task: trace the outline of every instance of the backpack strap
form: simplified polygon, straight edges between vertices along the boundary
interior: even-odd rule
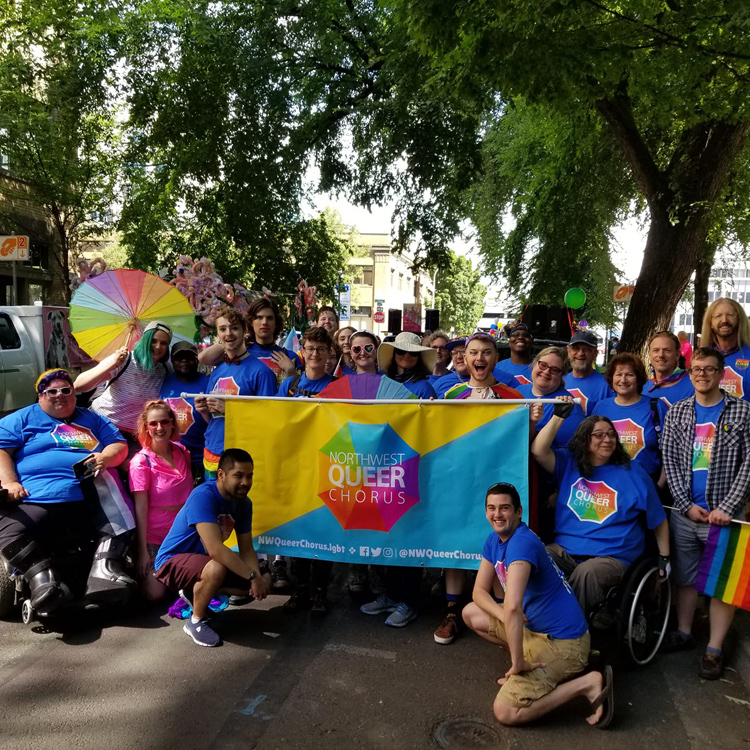
[[[658,409],[660,398],[650,398],[651,417],[653,426],[657,436],[658,453],[660,458],[662,454],[662,428]]]

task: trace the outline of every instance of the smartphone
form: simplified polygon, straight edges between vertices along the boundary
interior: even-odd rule
[[[76,479],[81,479],[93,476],[94,461],[90,455],[73,464],[72,468]]]

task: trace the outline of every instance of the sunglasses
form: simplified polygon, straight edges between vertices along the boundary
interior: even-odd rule
[[[70,395],[74,392],[72,387],[66,386],[67,387],[55,388],[49,388],[41,392],[45,395],[49,397],[53,397],[59,394],[66,396]]]
[[[364,351],[366,353],[372,353],[375,349],[375,344],[368,344],[364,345],[351,345],[351,351],[354,355],[358,355]]]
[[[394,350],[394,355],[398,355],[403,356],[407,355],[409,356],[416,357],[420,356],[418,352],[413,352],[400,349],[394,347],[393,352]]]
[[[161,426],[167,426],[172,424],[172,420],[171,419],[155,420],[147,422],[147,426],[153,428],[157,428]]]

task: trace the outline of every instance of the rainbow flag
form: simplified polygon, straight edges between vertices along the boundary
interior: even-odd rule
[[[695,586],[698,591],[721,601],[746,610],[750,610],[750,557],[747,552],[750,541],[750,524],[733,522],[726,526],[711,526]]]

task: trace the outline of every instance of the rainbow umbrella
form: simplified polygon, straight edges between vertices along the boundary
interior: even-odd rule
[[[76,290],[71,301],[69,317],[71,330],[81,348],[94,359],[101,360],[123,346],[132,350],[149,322],[159,319],[173,330],[173,343],[177,340],[193,341],[197,330],[195,314],[187,298],[177,289],[157,276],[140,270],[119,269],[112,271],[106,271],[86,281]]]
[[[403,385],[387,377],[373,374],[347,375],[334,381],[321,391],[320,397],[332,399],[390,399],[399,400],[413,399],[417,397]]]

